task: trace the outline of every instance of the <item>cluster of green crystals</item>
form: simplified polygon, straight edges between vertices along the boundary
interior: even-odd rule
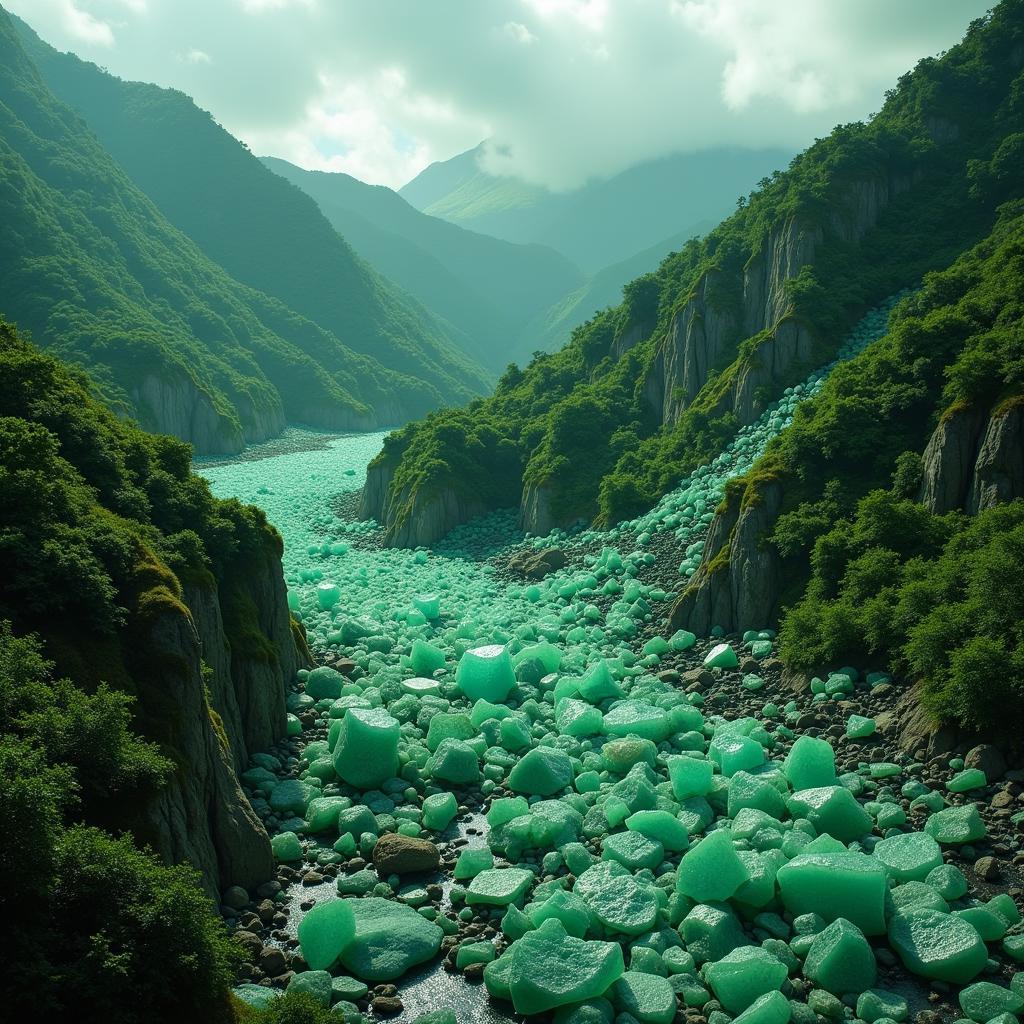
[[[675,595],[636,578],[656,557],[646,548],[654,532],[671,530],[688,553],[680,574],[687,577],[700,559],[703,536],[728,478],[745,470],[824,378],[827,368],[793,389],[713,463],[694,474],[641,520],[580,538],[601,548],[535,584],[502,583],[480,559],[514,540],[508,519],[458,529],[432,552],[361,550],[336,539],[364,528],[336,520],[328,501],[311,502],[309,469],[260,493],[261,463],[232,465],[234,493],[263,502],[285,536],[290,605],[319,649],[335,649],[355,664],[349,677],[325,668],[301,674],[305,692],[289,699],[293,717],[310,710],[330,720],[328,740],[306,745],[303,778],[281,782],[258,763],[242,777],[278,822],[273,851],[282,862],[299,860],[307,834],[327,844],[322,863],[369,857],[384,832],[437,839],[458,812],[453,787],[489,798],[487,848],[459,857],[452,899],[460,914],[501,915],[501,942],[468,944],[458,951],[463,965],[484,964],[485,989],[523,1015],[556,1011],[561,1024],[628,1016],[640,1022],[671,1022],[679,1004],[699,1008],[712,998],[742,1024],[812,1024],[808,1013],[836,1016],[845,1000],[867,1024],[905,1019],[906,1002],[877,986],[876,950],[885,945],[915,975],[969,987],[964,1013],[979,1024],[1014,1011],[1013,990],[975,980],[989,967],[989,943],[1019,952],[1020,918],[1010,898],[972,899],[964,876],[943,861],[942,850],[983,839],[985,826],[969,795],[980,779],[966,771],[943,792],[931,791],[897,764],[864,762],[857,771],[839,775],[827,741],[793,734],[800,707],[766,705],[761,716],[730,719],[705,713],[700,695],[686,693],[656,676],[666,658],[696,645],[690,632],[636,641]],[[344,971],[365,982],[394,979],[437,954],[443,935],[457,931],[455,917],[395,892],[395,882],[366,869],[339,874],[337,900],[319,904],[303,921],[299,938],[312,974]],[[815,683],[815,701],[839,699],[862,681],[846,667]],[[738,666],[740,646],[721,642],[702,657],[713,673]],[[742,640],[754,659],[771,654],[771,631],[750,631]],[[852,715],[845,730],[853,741],[875,732],[874,720]],[[921,831],[910,827],[897,797],[910,798],[925,818]],[[884,316],[876,310],[851,346],[877,335]],[[807,1000],[791,999],[787,981],[802,975]],[[764,681],[748,673],[739,686],[756,691]]]

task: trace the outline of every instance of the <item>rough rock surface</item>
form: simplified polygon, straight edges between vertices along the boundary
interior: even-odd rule
[[[509,569],[533,580],[540,580],[550,573],[562,569],[569,563],[564,551],[558,548],[550,547],[537,551],[527,548],[522,549],[509,559]]]
[[[763,486],[757,501],[744,504],[741,494],[730,495],[724,510],[717,514],[711,525],[701,564],[690,585],[679,597],[671,611],[670,624],[673,629],[685,629],[706,636],[716,624],[729,632],[760,627],[775,620],[778,609],[779,571],[777,553],[763,541],[774,521],[782,502],[782,487],[777,482]]]
[[[427,840],[395,833],[388,833],[381,837],[374,848],[373,855],[374,865],[382,878],[390,874],[400,874],[434,871],[439,867],[439,852],[434,843]]]

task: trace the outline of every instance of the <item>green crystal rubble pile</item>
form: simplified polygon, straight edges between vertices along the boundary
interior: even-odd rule
[[[699,565],[703,537],[728,478],[745,471],[827,376],[828,367],[793,389],[710,465],[696,472],[646,516],[606,532],[583,531],[574,540],[589,545],[574,566],[527,585],[508,584],[481,558],[517,541],[506,516],[460,528],[432,551],[376,550],[343,540],[373,527],[343,522],[331,508],[339,487],[360,487],[364,472],[342,478],[342,467],[365,465],[381,438],[342,438],[324,450],[207,469],[216,491],[261,503],[284,537],[289,604],[318,651],[334,651],[351,661],[345,675],[326,667],[300,673],[301,687],[289,699],[290,731],[303,731],[298,716],[310,712],[329,723],[328,738],[306,744],[301,779],[278,780],[272,763],[257,756],[242,778],[264,819],[277,831],[271,843],[279,862],[299,862],[316,835],[320,864],[370,858],[382,834],[437,840],[459,811],[455,792],[471,791],[487,801],[487,848],[461,853],[448,912],[427,904],[423,890],[367,868],[339,874],[337,899],[319,902],[300,923],[299,942],[310,969],[291,981],[329,1004],[359,985],[395,980],[436,956],[444,938],[476,915],[501,924],[497,942],[468,941],[458,949],[458,966],[482,965],[485,990],[523,1015],[555,1012],[561,1024],[619,1020],[670,1024],[680,1006],[700,1008],[714,998],[727,1016],[744,1024],[812,1024],[816,1014],[842,1018],[844,1004],[867,1024],[905,1020],[907,1002],[878,986],[877,952],[885,948],[916,976],[961,985],[964,1015],[979,1024],[1013,1024],[1020,991],[977,979],[994,966],[989,947],[1021,952],[1019,914],[1011,898],[976,899],[941,851],[982,839],[986,828],[975,806],[958,795],[986,782],[966,772],[942,792],[930,790],[898,764],[865,763],[840,776],[827,741],[793,734],[799,705],[766,705],[762,718],[705,715],[700,693],[686,693],[655,675],[665,658],[696,645],[690,632],[638,642],[675,595],[637,579],[656,556],[644,549],[653,532],[671,530],[685,552],[680,583]],[[815,700],[830,700],[878,680],[846,667],[815,683]],[[849,357],[883,332],[888,309],[882,307],[856,327],[842,356]],[[736,669],[739,645],[722,642],[702,659],[712,673]],[[755,660],[770,655],[774,634],[759,629],[741,640]],[[910,797],[926,819],[920,831],[909,827],[896,796]],[[846,734],[855,739],[872,736],[874,720],[851,715]],[[757,691],[764,681],[749,672],[740,685]]]

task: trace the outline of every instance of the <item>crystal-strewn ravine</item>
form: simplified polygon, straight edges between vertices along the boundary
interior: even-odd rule
[[[988,780],[954,763],[944,793],[879,733],[872,714],[886,705],[879,679],[843,667],[796,699],[759,663],[771,654],[773,635],[766,630],[714,645],[685,632],[663,636],[665,602],[697,567],[704,535],[727,480],[746,471],[803,401],[818,391],[831,366],[799,385],[645,516],[611,529],[527,540],[568,550],[569,566],[536,582],[511,581],[494,555],[524,542],[505,513],[459,529],[429,552],[377,549],[369,526],[339,516],[338,495],[358,488],[381,435],[332,439],[323,448],[207,468],[214,489],[262,505],[283,535],[291,603],[320,659],[341,666],[302,673],[289,704],[302,758],[289,762],[285,748],[257,760],[244,777],[290,879],[305,878],[278,898],[291,920],[268,941],[299,943],[307,966],[289,982],[350,1014],[395,1012],[410,971],[410,1009],[452,1009],[448,980],[431,1006],[423,971],[442,947],[452,968],[484,980],[484,987],[460,989],[459,1020],[495,1019],[484,992],[497,1010],[532,1015],[557,1010],[567,1022],[624,1019],[669,1024],[683,1006],[696,1013],[713,998],[721,1012],[746,1024],[812,1024],[817,1015],[841,1018],[845,1001],[863,1021],[898,1020],[927,1001],[910,977],[961,985],[1022,955],[1014,900],[1002,893],[984,903],[956,865],[986,848],[986,821],[969,797]],[[971,985],[960,995],[964,1014],[1016,1013],[1024,1003],[1017,987]],[[870,313],[852,333],[840,357],[850,357],[883,333],[888,306]],[[484,828],[488,846],[466,855],[454,828]],[[842,743],[799,733],[798,724],[821,720]],[[671,573],[659,565],[652,540],[671,536]],[[486,820],[456,822],[460,807],[486,811]],[[268,991],[242,986],[243,998],[266,1000]],[[305,918],[300,905],[305,896],[316,902]]]

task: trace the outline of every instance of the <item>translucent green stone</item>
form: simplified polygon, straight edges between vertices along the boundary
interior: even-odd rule
[[[633,871],[645,868],[654,870],[662,863],[665,853],[662,844],[637,832],[627,831],[611,834],[602,843],[602,860],[613,860]]]
[[[942,854],[938,843],[927,833],[907,833],[882,840],[873,848],[873,856],[884,864],[893,878],[900,882],[915,880],[924,881],[932,870],[942,865]]]
[[[494,944],[489,941],[467,943],[459,947],[456,957],[456,966],[459,971],[472,964],[491,963],[495,958]]]
[[[677,873],[676,890],[698,902],[728,900],[750,877],[749,871],[737,854],[730,833],[726,830],[720,829],[709,834],[683,856]]]
[[[985,967],[988,955],[984,942],[975,928],[967,922],[952,915],[925,909],[912,909],[896,913],[890,921],[888,931],[889,942],[909,971],[924,977],[960,984],[968,983]]]
[[[404,693],[415,696],[436,695],[441,692],[441,686],[439,682],[431,678],[419,677],[412,677],[401,682],[401,688]]]
[[[807,818],[819,833],[826,833],[841,842],[848,843],[872,831],[873,825],[872,819],[849,790],[842,786],[826,786],[795,792],[788,801],[788,808],[792,818]]]
[[[337,829],[338,816],[340,811],[349,805],[347,798],[337,797],[319,797],[311,800],[306,809],[305,815],[309,833],[316,833]]]
[[[493,868],[494,862],[493,854],[489,848],[484,847],[475,849],[466,849],[461,852],[457,860],[452,876],[457,880],[471,879],[485,870]]]
[[[611,995],[614,1005],[623,1013],[644,1024],[671,1024],[676,1015],[676,999],[674,990],[665,977],[631,970],[622,974],[612,988]]]
[[[788,1024],[792,1013],[792,1005],[780,991],[773,991],[762,996],[741,1014],[734,1018],[734,1024]]]
[[[573,776],[572,761],[564,751],[551,747],[537,747],[528,752],[511,771],[508,778],[508,787],[513,791],[533,795],[550,796],[562,790],[571,783]]]
[[[599,709],[584,701],[571,698],[566,698],[559,702],[556,709],[556,721],[558,732],[563,735],[576,736],[584,736],[597,734],[602,731],[603,723],[603,717]]]
[[[478,782],[480,778],[480,770],[476,751],[464,741],[452,738],[446,738],[441,742],[433,756],[429,759],[424,770],[433,779],[460,785],[465,785]]]
[[[391,981],[400,977],[413,967],[432,959],[438,952],[443,935],[442,929],[422,916],[413,908],[390,900],[376,897],[348,901],[355,919],[355,935],[342,954],[341,960],[345,967],[360,978],[370,982]]]
[[[271,840],[272,851],[277,861],[285,862],[301,860],[303,854],[301,844],[297,835],[293,832],[283,832],[274,836]]]
[[[867,935],[885,934],[885,908],[888,880],[885,867],[873,858],[861,853],[845,851],[830,853],[802,853],[778,869],[777,880],[783,905],[794,915],[816,913],[828,921],[844,918],[856,925]]]
[[[698,963],[719,961],[735,949],[746,945],[748,941],[735,914],[727,904],[699,904],[688,913],[681,923],[679,931],[686,944],[687,949]]]
[[[704,974],[716,997],[728,1012],[736,1014],[745,1010],[764,994],[780,989],[789,974],[786,966],[776,957],[761,947],[745,945],[733,950],[718,961],[708,965]]]
[[[874,954],[862,931],[849,921],[840,917],[815,936],[804,962],[804,975],[821,987],[837,995],[859,992],[874,985],[877,974],[877,967]]]
[[[327,970],[334,965],[356,934],[355,917],[349,900],[337,899],[329,902],[316,904],[299,922],[298,937],[302,954],[312,970]]]
[[[714,767],[710,761],[684,756],[677,755],[668,758],[667,765],[673,793],[678,800],[684,800],[690,797],[706,795],[711,790]]]
[[[874,719],[854,714],[847,719],[846,734],[847,738],[854,739],[866,738],[874,734],[876,730],[876,723]]]
[[[398,773],[398,747],[400,728],[398,721],[381,708],[361,709],[352,707],[341,721],[341,727],[334,753],[335,770],[340,778],[358,789],[366,790],[380,785]]]
[[[534,873],[522,868],[493,868],[479,872],[472,880],[466,894],[466,902],[472,905],[487,905],[504,906],[522,898],[534,883]]]
[[[543,903],[531,904],[526,908],[525,913],[534,927],[538,927],[549,918],[557,918],[562,924],[568,934],[580,938],[585,936],[591,925],[593,916],[587,904],[575,893],[557,889]]]
[[[703,661],[704,667],[717,667],[729,669],[738,667],[739,662],[736,652],[729,643],[719,643],[708,652]]]
[[[948,807],[933,814],[927,819],[924,828],[926,832],[942,845],[960,845],[976,841],[985,837],[987,831],[975,804],[968,804],[963,806]]]
[[[440,668],[444,668],[444,652],[440,648],[428,643],[424,640],[414,640],[409,657],[410,666],[417,676],[425,676],[429,678]]]
[[[529,932],[511,946],[508,954],[511,960],[508,976],[508,988],[511,1001],[517,1013],[539,1014],[603,995],[625,972],[621,948],[617,943],[583,940],[569,935],[557,919],[549,919],[534,931]]]
[[[652,928],[658,916],[658,901],[649,887],[640,885],[628,870],[613,862],[601,862],[586,869],[577,879],[573,890],[591,909],[599,921],[609,930],[635,935],[642,934]]]
[[[952,793],[964,793],[973,789],[982,788],[987,785],[987,779],[985,774],[981,769],[972,768],[960,772],[949,781],[946,788]]]
[[[985,1024],[1002,1014],[1018,1015],[1024,1008],[1024,995],[991,982],[984,981],[971,984],[959,993],[959,1003],[966,1017],[978,1024]]]
[[[664,810],[649,809],[635,812],[625,819],[627,829],[641,834],[660,843],[664,849],[673,852],[683,852],[689,847],[689,837],[685,825],[669,812]]]
[[[456,683],[464,695],[470,700],[485,699],[495,703],[503,701],[517,685],[510,653],[504,645],[494,644],[467,650],[460,659],[456,672]]]
[[[449,792],[433,794],[425,798],[422,805],[422,822],[425,827],[439,832],[444,830],[456,816],[458,807],[457,802],[453,794]]]
[[[906,999],[900,995],[886,990],[872,988],[861,993],[856,1004],[856,1016],[867,1024],[874,1024],[875,1021],[884,1020],[899,1022],[906,1020],[909,1011]]]
[[[431,716],[427,732],[426,743],[429,750],[436,751],[443,740],[448,739],[466,740],[477,735],[477,729],[466,714],[440,712]]]
[[[783,766],[783,771],[795,791],[835,785],[837,781],[835,767],[835,756],[833,748],[827,741],[812,736],[799,736],[793,744]]]
[[[636,736],[658,742],[666,738],[671,728],[667,713],[663,709],[639,701],[625,700],[615,706],[603,717],[603,727],[606,734],[612,736]]]
[[[345,683],[345,677],[334,669],[327,666],[322,666],[311,670],[306,680],[305,687],[305,693],[315,700],[328,698],[333,700],[340,697],[342,687]]]
[[[303,993],[311,997],[321,1006],[326,1008],[331,1005],[332,993],[331,976],[326,970],[310,970],[292,975],[286,990],[289,993]]]

